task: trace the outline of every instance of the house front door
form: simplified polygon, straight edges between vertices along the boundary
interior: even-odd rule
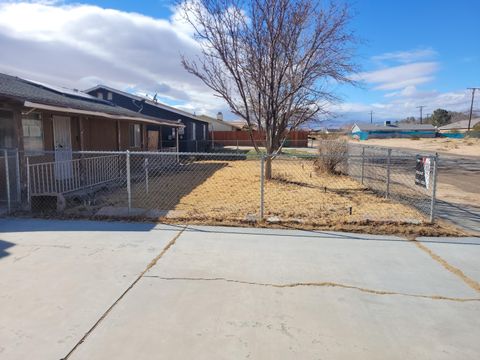
[[[63,116],[53,116],[54,150],[55,148],[55,176],[56,180],[64,180],[72,178],[72,153],[71,130],[70,118]]]
[[[159,145],[159,132],[157,131],[148,130],[148,151],[158,151]]]

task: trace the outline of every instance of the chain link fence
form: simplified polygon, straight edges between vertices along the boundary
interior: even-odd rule
[[[251,222],[260,220],[317,224],[350,223],[366,221],[419,223],[433,220],[434,190],[415,184],[417,161],[413,155],[396,153],[390,150],[349,147],[331,171],[327,171],[323,165],[339,154],[311,154],[279,155],[272,159],[251,152],[243,153],[123,152],[94,152],[44,153],[30,154],[25,157],[26,174],[27,208],[36,213],[60,212],[73,215],[121,217],[135,216],[153,219],[165,218],[182,220]]]
[[[348,164],[348,175],[381,196],[410,206],[427,215],[432,223],[436,214],[434,214],[437,177],[438,155],[420,155],[414,156],[410,153],[395,149],[358,145],[349,143],[348,148],[349,159]],[[426,172],[426,182],[418,183],[418,164],[428,159],[429,167]]]

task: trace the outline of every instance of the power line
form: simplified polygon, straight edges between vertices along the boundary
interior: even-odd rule
[[[480,90],[480,88],[476,87],[471,87],[473,88],[467,88],[468,90],[472,90],[472,94],[470,110],[469,117],[468,128],[468,132],[470,132],[471,126],[472,115],[473,109],[474,100],[475,92],[476,90]]]
[[[418,106],[416,107],[420,109],[420,124],[422,124],[423,120],[423,108],[426,106],[421,105],[423,106]]]

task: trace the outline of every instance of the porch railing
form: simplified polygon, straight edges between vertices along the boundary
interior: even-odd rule
[[[123,166],[121,166],[122,155],[114,155],[84,157],[76,159],[36,163],[30,163],[27,158],[27,173],[30,195],[68,193],[114,181],[121,178]]]

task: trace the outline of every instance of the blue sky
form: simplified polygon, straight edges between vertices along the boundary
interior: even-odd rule
[[[196,46],[190,37],[189,29],[178,22],[171,2],[162,0],[143,1],[117,0],[81,1],[0,1],[0,47],[11,50],[0,57],[0,71],[54,84],[82,89],[101,83],[141,94],[157,94],[165,102],[193,112],[213,115],[220,110],[228,114],[225,104],[217,98],[197,80],[183,70],[179,63],[179,54],[195,54]],[[425,114],[439,107],[459,111],[468,110],[470,96],[465,87],[480,86],[480,53],[479,28],[480,0],[447,0],[390,1],[358,0],[352,4],[355,14],[351,26],[362,41],[358,47],[357,61],[361,66],[361,72],[356,77],[362,83],[362,87],[341,86],[335,89],[344,101],[340,104],[335,104],[330,108],[336,115],[336,122],[367,121],[371,109],[377,121],[418,115],[417,105],[425,105]],[[480,99],[474,106],[480,110]]]

